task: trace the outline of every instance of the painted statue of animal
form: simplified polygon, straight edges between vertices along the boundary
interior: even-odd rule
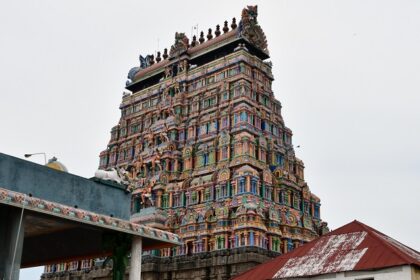
[[[116,182],[120,184],[125,183],[125,181],[121,176],[121,175],[125,176],[124,171],[120,172],[115,169],[116,168],[112,168],[108,171],[104,170],[97,170],[95,173],[94,177],[98,178],[99,179],[112,181]]]

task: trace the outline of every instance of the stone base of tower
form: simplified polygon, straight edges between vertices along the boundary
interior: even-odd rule
[[[142,280],[226,280],[253,267],[279,255],[280,254],[257,247],[244,247],[234,249],[213,251],[213,252],[195,254],[191,256],[185,256],[169,257],[143,256],[142,267]],[[75,279],[82,280],[95,279],[108,280],[112,279],[111,268],[109,267],[103,268],[95,267],[90,270],[48,274],[45,274],[40,278],[46,280],[66,280]],[[127,280],[128,278],[129,267],[127,270]]]
[[[150,256],[146,257],[142,267],[142,279],[145,280],[195,280],[220,280],[229,279],[233,276],[243,272],[280,254],[269,251],[256,247],[245,247],[226,250],[220,250],[207,253],[201,253],[190,256],[180,256],[169,258],[162,258]]]

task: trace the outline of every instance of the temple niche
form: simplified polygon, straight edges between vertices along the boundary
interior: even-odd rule
[[[125,94],[120,105],[121,117],[117,125],[111,129],[111,137],[107,147],[100,155],[100,170],[116,167],[127,169],[132,187],[132,220],[174,232],[183,239],[184,245],[176,248],[153,251],[152,255],[169,264],[182,256],[200,256],[204,253],[227,252],[231,254],[253,250],[263,257],[246,264],[227,263],[218,268],[207,267],[211,271],[226,278],[270,257],[288,252],[327,231],[326,223],[322,222],[320,214],[320,199],[311,192],[304,178],[304,163],[295,154],[292,142],[292,132],[285,124],[281,113],[282,105],[275,97],[272,88],[273,77],[266,36],[257,21],[258,11],[256,6],[249,6],[243,10],[239,24],[234,18],[230,25],[226,22],[212,31],[188,38],[185,33],[176,33],[174,44],[161,55],[140,57],[140,66],[130,70],[126,88],[132,94]],[[187,279],[192,270],[176,271],[169,265],[158,271],[165,275],[175,272],[177,279]],[[152,277],[154,269],[144,270],[146,279],[164,279]]]

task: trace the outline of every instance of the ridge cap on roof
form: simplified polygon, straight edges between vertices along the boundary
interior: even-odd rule
[[[385,234],[376,229],[369,226],[361,222],[357,221],[360,225],[366,229],[369,235],[370,236],[392,251],[392,253],[396,254],[397,255],[401,258],[408,264],[415,264],[419,266],[420,266],[420,261],[411,256],[404,252],[400,249],[387,240],[384,239],[384,237],[392,240],[398,243],[402,246],[409,250],[414,251],[412,252],[420,255],[418,251],[412,248]]]
[[[420,254],[418,251],[385,234],[378,230],[358,220],[354,220],[354,221],[339,228],[340,229],[348,225],[356,224],[364,229],[368,234],[371,237],[382,245],[389,249],[391,252],[401,259],[404,263],[409,264],[415,264],[420,266],[420,261],[406,253],[393,244],[389,241],[383,238],[388,238],[396,242],[407,249],[412,251],[416,254]]]
[[[325,236],[337,235],[337,233],[336,232],[341,230],[346,227],[348,227],[354,224],[356,224],[360,226],[364,229],[366,229],[363,226],[364,224],[357,220],[354,220],[337,228],[323,235],[322,235],[315,239],[313,241]],[[352,232],[356,232],[358,231],[354,231]]]

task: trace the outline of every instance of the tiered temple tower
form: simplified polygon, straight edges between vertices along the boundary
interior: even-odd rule
[[[106,149],[100,155],[100,169],[121,168],[126,170],[133,188],[132,220],[174,232],[184,239],[183,246],[152,253],[143,266],[144,279],[225,279],[275,255],[285,253],[315,238],[327,230],[320,217],[320,199],[312,193],[304,179],[304,163],[295,156],[292,141],[292,131],[285,125],[281,113],[282,105],[274,96],[272,89],[273,78],[266,38],[257,20],[257,6],[249,6],[243,10],[239,24],[234,18],[229,28],[227,20],[222,28],[217,24],[214,34],[209,28],[207,36],[202,31],[197,41],[196,35],[190,41],[184,33],[176,33],[175,42],[168,51],[140,58],[140,66],[130,70],[126,88],[131,93],[124,93],[120,107],[121,118],[111,131],[111,138]]]

